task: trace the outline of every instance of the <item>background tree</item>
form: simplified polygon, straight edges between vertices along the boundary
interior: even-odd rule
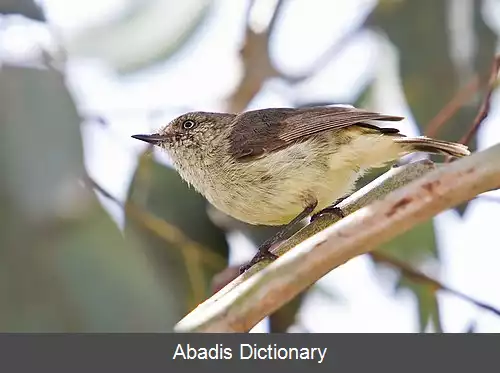
[[[469,131],[490,87],[490,69],[497,46],[500,24],[498,6],[492,1],[336,1],[306,1],[154,0],[80,5],[49,1],[0,1],[0,278],[0,328],[4,331],[166,331],[234,274],[234,266],[253,255],[249,249],[273,233],[274,228],[247,226],[215,211],[170,168],[167,157],[128,139],[131,134],[154,129],[186,110],[238,111],[260,107],[347,103],[410,117],[400,128],[407,133],[422,133],[457,142]],[[500,309],[500,297],[493,291],[498,257],[491,251],[497,235],[492,223],[500,214],[495,192],[418,226],[379,248],[370,256],[338,269],[270,317],[269,331],[439,330],[453,331],[500,331],[498,316],[486,316],[477,303],[451,294],[447,286],[439,296],[433,277]],[[498,95],[493,91],[490,115],[481,125],[478,138],[465,139],[474,150],[498,142]],[[450,323],[451,313],[440,308],[443,303],[458,305],[466,317]],[[378,299],[383,302],[376,315],[365,312]],[[422,270],[433,278],[417,279],[413,270]],[[363,177],[361,187],[386,170]],[[457,258],[485,258],[458,264]],[[457,248],[458,237],[467,237],[467,243]],[[402,289],[392,296],[391,289]]]

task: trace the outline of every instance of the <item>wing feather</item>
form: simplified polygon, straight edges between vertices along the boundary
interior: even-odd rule
[[[398,121],[404,119],[401,117],[381,114],[349,107],[314,107],[302,109],[276,108],[244,112],[236,116],[231,133],[231,151],[234,157],[241,159],[251,159],[282,148],[295,142],[304,140],[315,134],[327,131],[334,131],[351,126],[356,125],[374,130],[378,130],[382,133],[398,133],[397,129],[382,128],[362,122],[369,121]]]

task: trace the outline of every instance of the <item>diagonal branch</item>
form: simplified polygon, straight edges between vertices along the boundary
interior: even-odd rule
[[[491,97],[496,85],[500,68],[500,55],[497,55],[494,60],[491,70],[491,72],[488,83],[488,89],[484,99],[482,103],[478,113],[471,127],[467,133],[461,138],[459,142],[463,144],[468,144],[472,138],[479,128],[482,123],[487,117],[489,113],[491,104]]]
[[[497,55],[493,60],[492,66],[489,74],[485,77],[481,78],[477,75],[473,77],[469,83],[455,94],[455,95],[428,124],[425,136],[434,137],[442,126],[452,117],[456,114],[459,109],[475,94],[484,87],[487,89],[487,93],[479,112],[468,134],[462,138],[463,144],[468,143],[483,121],[489,111],[489,101],[496,84],[496,81],[500,67],[500,55]],[[484,107],[487,102],[488,107]],[[483,117],[482,117],[485,113],[487,114]]]
[[[88,173],[83,179],[88,186],[97,191],[129,213],[130,217],[147,229],[173,246],[181,249],[186,247],[190,250],[196,251],[196,255],[200,257],[206,264],[214,268],[220,268],[225,263],[225,259],[220,255],[208,249],[202,245],[192,240],[181,230],[177,227],[158,217],[152,214],[131,201],[124,203],[110,193],[94,180]]]
[[[461,88],[449,102],[429,121],[425,133],[426,136],[435,138],[438,132],[460,109],[484,84],[481,83],[479,78],[476,74],[468,83],[468,84]]]
[[[395,258],[389,256],[378,251],[374,251],[370,254],[376,261],[385,263],[399,269],[405,277],[410,280],[430,286],[436,290],[442,290],[454,295],[459,298],[496,314],[496,315],[500,316],[500,310],[483,302],[477,300],[467,295],[444,284],[439,281],[428,276],[422,272],[416,269],[404,262]]]
[[[124,203],[110,193],[98,183],[87,173],[84,173],[83,180],[85,184],[94,189],[123,209],[133,221],[168,243],[173,247],[178,248],[183,256],[187,274],[193,295],[193,299],[198,302],[204,299],[206,285],[204,280],[200,276],[200,269],[199,264],[203,263],[212,268],[217,269],[222,268],[226,262],[222,256],[204,247],[200,244],[190,239],[182,230],[166,221],[152,214],[135,203],[128,201]],[[188,308],[192,308],[192,303]]]
[[[348,45],[348,41],[359,31],[360,26],[355,27],[344,35],[321,55],[309,68],[306,72],[299,75],[291,75],[278,71],[271,60],[269,52],[269,44],[277,26],[277,21],[282,13],[286,0],[278,0],[278,1],[266,30],[259,32],[254,31],[250,25],[251,12],[256,0],[250,0],[248,4],[245,17],[245,36],[243,44],[240,50],[240,55],[243,66],[243,75],[238,85],[226,102],[227,111],[232,112],[240,112],[246,109],[248,105],[259,92],[264,84],[269,79],[278,77],[292,84],[297,84],[311,77],[324,67]]]
[[[431,161],[425,160],[394,168],[351,195],[337,205],[346,216],[378,199],[380,199],[390,192],[420,177],[436,167]],[[339,220],[339,216],[335,214],[327,214],[319,217],[309,224],[300,230],[290,238],[271,250],[276,255],[281,256],[310,237],[321,231]],[[211,302],[216,302],[227,293],[231,291],[253,275],[269,265],[269,261],[261,261],[252,267],[242,275],[232,281],[210,299]]]
[[[314,76],[324,68],[342,52],[349,46],[349,42],[360,32],[361,26],[355,26],[341,36],[338,40],[334,42],[308,67],[306,71],[296,75],[292,75],[279,72],[280,77],[292,84],[296,84],[301,83]]]
[[[500,144],[486,150],[438,168],[405,186],[388,194],[385,198],[357,211],[298,245],[261,271],[219,297],[216,302],[209,300],[202,304],[177,324],[176,331],[203,332],[241,332],[248,331],[260,321],[333,269],[359,255],[369,252],[380,245],[444,210],[471,199],[481,193],[500,187]]]

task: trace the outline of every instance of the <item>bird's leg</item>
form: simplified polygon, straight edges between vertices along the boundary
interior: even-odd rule
[[[345,196],[338,199],[331,205],[318,212],[311,216],[310,222],[311,221],[312,222],[321,216],[327,214],[333,214],[337,215],[341,219],[345,217],[344,213],[343,212],[337,205],[350,196]]]
[[[280,241],[287,239],[294,231],[294,227],[313,212],[317,205],[317,200],[315,202],[309,205],[296,217],[270,238],[265,241],[259,248],[256,254],[249,263],[240,267],[240,275],[246,271],[251,267],[257,263],[265,259],[269,259],[273,261],[279,257],[269,251],[269,250],[273,245]]]

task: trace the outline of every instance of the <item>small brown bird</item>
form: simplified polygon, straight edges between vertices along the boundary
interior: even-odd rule
[[[405,137],[398,129],[379,127],[369,123],[373,121],[401,121],[403,117],[379,114],[350,107],[332,107],[288,108],[274,108],[251,111],[236,114],[201,112],[191,112],[178,117],[153,135],[136,135],[132,137],[158,146],[168,152],[178,173],[212,204],[225,213],[244,222],[257,225],[286,225],[284,229],[262,245],[250,265],[264,258],[276,258],[269,250],[271,245],[287,236],[295,225],[306,217],[319,212],[353,191],[357,179],[371,168],[380,167],[405,155],[414,152],[436,153],[458,157],[469,155],[467,147],[460,144],[423,137]]]

